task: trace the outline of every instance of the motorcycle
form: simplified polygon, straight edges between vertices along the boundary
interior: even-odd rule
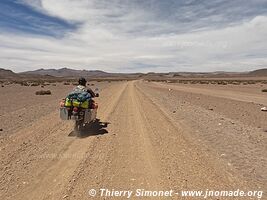
[[[74,126],[74,132],[75,130],[77,136],[80,137],[82,136],[82,131],[87,127],[94,123],[97,119],[96,117],[97,115],[98,104],[92,99],[89,100],[89,108],[84,108],[77,106],[65,106],[65,99],[63,99],[60,103],[60,118],[63,120],[73,120],[75,121]],[[97,88],[95,91],[96,97],[99,97],[98,90]]]

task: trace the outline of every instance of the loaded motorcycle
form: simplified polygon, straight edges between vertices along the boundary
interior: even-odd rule
[[[60,103],[60,118],[63,120],[73,120],[75,121],[74,128],[74,132],[75,130],[77,136],[80,137],[82,136],[82,132],[85,128],[89,126],[95,122],[97,118],[96,118],[98,106],[98,105],[92,98],[83,102],[79,102],[79,101],[62,99]],[[98,90],[97,88],[95,91],[96,97],[99,97]]]

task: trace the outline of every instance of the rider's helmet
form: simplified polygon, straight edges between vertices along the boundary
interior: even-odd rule
[[[78,81],[79,85],[86,86],[87,81],[86,80],[86,79],[82,77],[78,79],[80,80]]]

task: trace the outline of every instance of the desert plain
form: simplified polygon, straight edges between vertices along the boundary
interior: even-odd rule
[[[234,190],[238,189],[267,191],[267,112],[261,111],[262,107],[267,106],[267,93],[261,91],[267,88],[267,84],[259,82],[252,84],[219,84],[181,83],[165,81],[140,80],[136,80],[89,82],[89,87],[99,88],[100,97],[95,99],[99,105],[98,114],[99,124],[89,128],[82,138],[77,138],[73,131],[73,121],[62,121],[59,117],[59,101],[75,87],[71,84],[56,83],[43,86],[24,86],[17,84],[9,84],[3,83],[0,92],[0,199],[91,199],[87,192],[93,188],[97,190],[103,188],[122,190],[134,190],[138,188],[153,190]],[[50,90],[52,94],[43,96],[35,95],[36,91],[41,89]],[[93,199],[105,199],[97,196]],[[251,199],[245,196],[241,199]]]

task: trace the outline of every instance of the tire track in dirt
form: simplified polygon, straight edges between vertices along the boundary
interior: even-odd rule
[[[133,189],[139,185],[156,189],[158,189],[159,171],[157,160],[148,136],[149,132],[141,114],[142,111],[140,107],[140,103],[137,98],[135,89],[132,82],[130,82],[126,91],[116,112],[113,116],[114,120],[114,126],[112,131],[115,135],[113,142],[114,147],[115,147],[112,155],[110,155],[111,165],[105,172],[107,178],[103,181],[112,188],[116,186],[122,189],[127,186],[132,187],[128,189]],[[113,178],[109,179],[108,174],[113,174]]]

